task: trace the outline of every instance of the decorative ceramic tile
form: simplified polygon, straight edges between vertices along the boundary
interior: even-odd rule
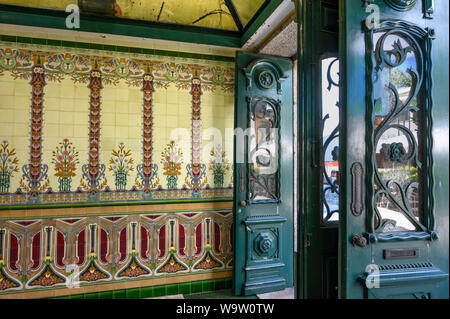
[[[18,161],[15,166],[4,170],[0,178],[0,208],[12,209],[18,206],[41,206],[144,201],[231,199],[232,195],[231,167],[229,162],[232,157],[232,138],[226,136],[225,128],[233,128],[234,68],[231,62],[199,60],[182,57],[166,57],[133,53],[100,51],[70,47],[57,47],[33,44],[0,42],[0,140],[7,144],[9,150],[14,150]],[[222,136],[219,143],[212,144],[204,140],[206,128],[216,128]],[[170,163],[172,154],[166,146],[177,144],[177,163]],[[177,172],[165,169],[165,165],[175,165]],[[185,132],[184,139],[180,138],[179,132]],[[160,154],[168,156],[169,160],[162,159]]]

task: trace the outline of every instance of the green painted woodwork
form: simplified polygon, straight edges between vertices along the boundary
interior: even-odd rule
[[[296,293],[297,298],[312,299],[337,298],[337,261],[338,227],[336,223],[322,223],[323,204],[322,199],[323,162],[322,137],[322,82],[328,79],[322,79],[321,61],[327,57],[338,57],[338,0],[333,1],[300,1],[296,7],[299,24],[298,39],[298,113],[298,192],[299,196],[298,201],[297,244],[298,242]]]
[[[364,22],[371,12],[353,1],[340,0],[339,50],[340,64],[340,120],[340,211],[339,234],[339,297],[355,299],[370,298],[407,298],[432,299],[449,297],[449,250],[448,193],[449,189],[448,158],[448,107],[449,103],[448,88],[448,16],[449,4],[445,1],[434,1],[434,13],[424,12],[426,2],[418,1],[412,7],[402,8],[392,4],[400,1],[375,2],[380,10],[381,29],[369,30]],[[372,32],[385,32],[390,30],[414,38],[422,51],[419,67],[423,67],[424,79],[420,86],[421,128],[419,138],[423,146],[420,150],[423,163],[420,177],[423,200],[419,206],[424,214],[416,231],[382,232],[374,224],[375,200],[376,163],[374,159],[374,150],[377,142],[374,138],[375,130],[384,123],[374,125],[374,111],[373,71],[378,62],[374,56],[379,49],[372,44]],[[363,170],[361,189],[352,181],[352,168],[355,163],[361,163]],[[415,249],[418,253],[417,257],[400,256],[395,259],[387,259],[384,254],[391,249],[397,249],[409,254]],[[358,216],[351,208],[356,195],[361,194],[363,207],[362,214]],[[365,282],[370,273],[373,281]],[[379,288],[372,288],[378,279]]]
[[[238,295],[249,295],[279,290],[293,285],[293,132],[292,109],[292,62],[287,59],[259,55],[238,51],[236,58],[236,95],[235,128],[246,130],[254,123],[256,132],[260,132],[257,127],[279,128],[278,135],[267,135],[268,131],[264,129],[257,143],[255,138],[245,138],[241,135],[235,135],[234,170],[234,202],[233,206],[234,218],[234,282],[234,293]],[[252,167],[264,167],[270,163],[261,164],[262,158],[258,157],[260,161],[247,157],[255,151],[263,152],[263,144],[269,154],[265,153],[264,161],[270,158],[271,163],[276,164],[277,169],[275,174],[269,171],[259,174]],[[270,147],[274,145],[279,145],[278,150]]]

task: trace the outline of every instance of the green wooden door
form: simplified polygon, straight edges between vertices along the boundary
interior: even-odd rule
[[[234,293],[247,295],[280,290],[293,285],[293,130],[292,113],[293,109],[292,82],[292,62],[287,59],[259,55],[238,51],[236,57],[235,147],[234,161]]]
[[[448,104],[448,1],[385,0],[367,1],[341,0],[340,5],[340,164],[341,184],[340,189],[339,260],[340,266],[339,297],[347,298],[449,298],[448,274],[449,253],[448,158],[449,147]]]

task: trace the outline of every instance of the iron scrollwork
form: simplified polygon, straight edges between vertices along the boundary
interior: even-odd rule
[[[249,177],[248,197],[251,202],[258,202],[279,201],[279,138],[278,134],[279,124],[279,113],[280,101],[276,101],[272,99],[260,96],[249,99],[249,126],[251,134],[249,137],[249,164],[248,173]]]
[[[326,155],[330,152],[333,161],[338,161],[339,145],[334,145],[339,136],[339,121],[324,141],[322,150],[323,154],[322,162],[323,182],[323,189],[322,193],[323,203],[323,221],[328,222],[333,215],[338,213],[339,209],[338,203],[332,203],[330,202],[338,200],[339,192],[339,187],[337,173],[333,171],[331,175],[336,174],[336,176],[330,176],[325,166],[326,160]],[[339,76],[339,72],[332,72],[334,66],[338,66],[339,62],[338,58],[334,58],[329,64],[327,70],[327,78],[328,84],[327,91],[330,92],[333,87],[339,87],[339,79],[334,78]],[[322,136],[324,136],[324,131],[326,122],[331,119],[329,111],[322,120]],[[337,101],[334,105],[339,108],[339,102]],[[333,115],[333,118],[337,116],[336,110]]]
[[[367,126],[368,130],[366,147],[367,164],[367,202],[369,217],[369,239],[373,242],[380,240],[401,240],[405,238],[432,239],[434,224],[432,186],[431,127],[431,38],[426,30],[409,23],[397,21],[383,21],[378,29],[366,31],[366,51],[368,122]]]

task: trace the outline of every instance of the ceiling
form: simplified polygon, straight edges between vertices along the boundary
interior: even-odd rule
[[[14,5],[37,8],[60,10],[64,11],[69,4],[77,4],[80,8],[81,13],[90,13],[105,16],[110,16],[148,21],[200,27],[231,31],[242,31],[257,13],[260,8],[265,4],[266,0],[150,0],[62,0],[0,0],[0,3]]]

